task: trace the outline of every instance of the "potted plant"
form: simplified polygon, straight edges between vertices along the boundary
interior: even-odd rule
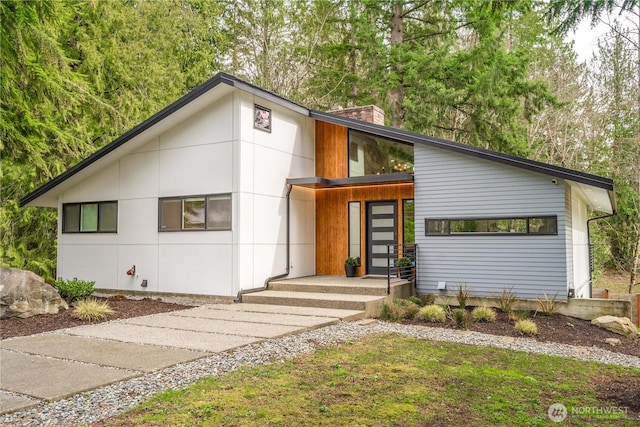
[[[413,263],[410,257],[402,257],[397,260],[397,261],[396,265],[398,269],[399,274],[402,279],[406,279],[410,277],[411,276]]]
[[[359,259],[354,257],[348,257],[345,261],[345,273],[346,277],[354,277],[355,275],[356,268],[359,264]]]

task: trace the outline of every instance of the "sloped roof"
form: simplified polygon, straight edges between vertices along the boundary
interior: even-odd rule
[[[307,108],[225,73],[221,72],[138,125],[59,175],[22,198],[19,206],[26,206],[76,175],[82,171],[120,148],[136,137],[179,111],[188,105],[222,84],[240,89],[292,110],[308,116],[310,112]]]
[[[309,117],[408,144],[422,144],[540,173],[553,177],[571,181],[581,188],[585,186],[603,190],[607,193],[611,207],[615,212],[615,196],[611,179],[503,153],[429,136],[365,122],[340,116],[335,114],[309,109],[275,94],[225,73],[218,73],[212,78],[110,143],[21,199],[20,205],[24,206],[32,203],[61,184],[104,157],[115,151],[140,134],[156,125],[221,84],[242,90]]]

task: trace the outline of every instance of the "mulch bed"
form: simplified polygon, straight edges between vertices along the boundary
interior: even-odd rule
[[[0,339],[33,334],[89,324],[93,322],[76,319],[72,316],[73,308],[54,314],[39,315],[26,318],[10,318],[0,319]],[[114,296],[107,298],[95,298],[100,301],[106,301],[115,312],[104,321],[128,318],[153,314],[193,308],[189,306],[165,302],[160,299],[154,299],[146,298],[137,300],[133,299],[128,299],[122,296]]]
[[[596,347],[614,352],[640,357],[640,339],[631,339],[592,325],[591,322],[558,314],[546,315],[538,313],[537,315],[533,315],[529,318],[537,324],[538,332],[534,339],[540,342],[554,342],[578,346],[591,347]],[[515,330],[513,321],[509,321],[507,313],[498,312],[497,321],[492,323],[474,323],[468,330],[500,336],[520,337],[519,332]],[[436,327],[457,328],[452,320],[447,320],[446,324],[418,322],[425,325]],[[613,346],[605,341],[608,337],[620,340],[620,344]],[[404,323],[419,323],[415,321],[407,321]]]
[[[541,342],[555,342],[579,346],[592,347],[597,347],[611,351],[640,357],[640,339],[633,340],[597,327],[586,321],[557,314],[547,316],[539,313],[530,318],[538,325],[538,334],[535,339]],[[17,318],[0,319],[0,338],[4,339],[18,336],[23,336],[65,328],[90,324],[91,322],[77,319],[72,316],[72,308],[53,315],[41,315],[23,319]],[[105,320],[120,319],[192,308],[192,307],[163,301],[159,298],[129,299],[119,294],[108,298],[96,298],[107,302],[116,312]],[[492,323],[474,323],[469,330],[495,335],[518,337],[519,333],[515,329],[505,313],[499,312],[497,321]],[[448,320],[446,324],[434,323],[420,323],[429,326],[451,328],[455,328],[455,324]],[[620,344],[613,346],[605,341],[608,337],[620,340]],[[405,323],[416,323],[416,321],[405,321]]]

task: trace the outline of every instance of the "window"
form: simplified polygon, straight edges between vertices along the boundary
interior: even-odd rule
[[[254,105],[254,128],[265,131],[271,133],[271,120],[272,114],[271,110],[264,107],[258,105]]]
[[[348,257],[360,258],[361,254],[361,205],[359,201],[353,201],[348,203],[349,250],[348,253]]]
[[[414,167],[414,155],[413,146],[378,137],[358,131],[350,130],[349,135],[348,153],[349,157],[349,176],[356,176],[375,175],[395,173],[413,173]]]
[[[113,233],[117,232],[117,221],[118,203],[114,201],[107,202],[77,203],[63,204],[63,233]]]
[[[176,197],[159,199],[159,231],[205,230],[231,230],[231,215],[232,209],[231,198],[231,194],[219,194],[215,195]]]
[[[425,235],[481,235],[485,234],[512,235],[557,235],[557,216],[540,216],[538,217],[489,218],[439,219],[425,219]]]
[[[413,199],[403,199],[403,244],[415,244],[415,204]]]

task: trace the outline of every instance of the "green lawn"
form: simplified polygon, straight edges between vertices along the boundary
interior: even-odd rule
[[[228,426],[401,426],[434,425],[438,426],[557,425],[549,420],[547,410],[551,404],[558,402],[566,406],[570,415],[563,425],[639,425],[623,413],[604,415],[572,415],[572,408],[619,407],[617,403],[598,400],[596,396],[597,383],[604,377],[640,376],[640,370],[607,366],[557,357],[541,356],[486,347],[434,342],[390,335],[373,336],[299,357],[291,361],[255,368],[239,370],[221,377],[205,379],[185,390],[161,393],[129,413],[109,421],[106,425]]]

